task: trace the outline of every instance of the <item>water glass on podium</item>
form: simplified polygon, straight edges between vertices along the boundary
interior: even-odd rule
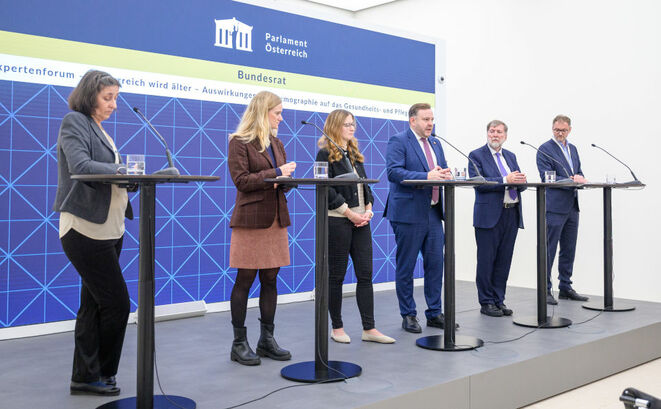
[[[554,171],[545,171],[544,178],[544,182],[547,183],[555,183],[556,181],[556,172]]]
[[[315,161],[313,167],[313,174],[315,179],[324,179],[328,178],[328,162],[322,161]]]
[[[132,175],[145,175],[145,155],[139,154],[128,154],[127,157],[127,174]]]

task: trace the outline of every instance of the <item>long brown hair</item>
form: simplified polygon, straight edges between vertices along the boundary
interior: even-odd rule
[[[342,129],[347,118],[350,117],[352,122],[356,120],[351,112],[342,109],[338,109],[331,112],[326,119],[323,130],[336,144],[341,145],[345,142],[341,138]],[[361,153],[358,147],[358,142],[355,136],[347,142],[347,147],[348,155],[352,163],[357,162],[364,163],[364,157]],[[329,150],[329,162],[335,162],[341,160],[342,154],[339,150],[322,135],[318,142],[319,147]]]

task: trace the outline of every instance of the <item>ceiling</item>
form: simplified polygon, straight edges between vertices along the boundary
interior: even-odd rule
[[[354,12],[381,5],[393,2],[398,0],[306,0],[310,2],[321,4],[337,8]]]

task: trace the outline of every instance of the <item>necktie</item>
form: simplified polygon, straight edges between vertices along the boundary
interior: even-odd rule
[[[568,144],[561,144],[561,145],[563,152],[564,155],[569,165],[572,172],[573,174],[573,166],[569,150]]]
[[[428,140],[428,139],[423,137],[422,139],[424,150],[428,165],[430,170],[434,169],[434,163],[432,158],[432,154]],[[434,186],[432,189],[432,202],[438,203],[440,194],[439,186]]]
[[[507,176],[507,172],[500,158],[501,154],[502,153],[498,152],[496,154],[497,163],[501,173],[502,178]],[[511,199],[514,200],[517,198],[517,194],[516,190],[509,188],[508,187],[508,192]]]

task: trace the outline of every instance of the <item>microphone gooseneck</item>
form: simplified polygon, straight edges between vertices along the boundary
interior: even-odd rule
[[[345,166],[350,170],[347,173],[335,176],[335,178],[344,178],[342,179],[357,178],[353,172],[353,166],[351,162],[346,154],[342,148],[334,141],[319,127],[316,124],[303,120],[302,119],[301,124],[306,125],[312,125],[321,132],[324,137],[336,147],[343,157],[343,161],[345,162]]]
[[[478,168],[474,161],[468,156],[444,138],[439,136],[434,133],[431,133],[431,137],[432,136],[441,140],[448,144],[451,147],[458,152],[463,156],[469,160],[469,161],[473,166],[478,176],[466,179],[469,181],[473,181],[486,182],[486,180],[481,173]]]
[[[560,162],[548,154],[544,152],[532,145],[522,140],[519,142],[524,145],[528,146],[536,150],[537,152],[542,154],[556,163],[563,169],[567,176],[567,178],[556,181],[556,183],[563,183],[572,182],[573,184],[573,181],[570,174],[564,165]]]
[[[152,174],[159,175],[170,175],[179,176],[180,174],[179,170],[174,167],[172,159],[171,153],[165,140],[162,136],[149,121],[137,107],[133,107],[133,111],[140,116],[142,120],[146,123],[153,133],[160,139],[164,146],[167,159],[168,163],[168,167],[164,169],[158,170]]]
[[[638,184],[642,184],[638,178],[636,176],[630,167],[620,160],[618,159],[603,148],[591,142],[591,146],[601,150],[626,167],[630,172],[635,181],[632,182],[637,182]]]

